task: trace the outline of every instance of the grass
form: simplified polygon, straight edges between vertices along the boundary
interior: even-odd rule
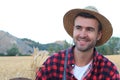
[[[30,64],[31,66],[32,57],[27,57],[29,56],[25,57],[21,56],[23,57],[0,57],[0,76],[1,80],[8,80],[12,78],[21,77],[31,78],[31,71],[32,73],[31,69]]]
[[[17,56],[15,57],[0,57],[0,76],[1,80],[8,80],[12,78],[22,77],[32,79],[33,75],[32,72],[33,74],[33,70],[31,68],[31,64],[33,60],[33,57],[31,56],[23,56],[19,57]],[[120,55],[110,55],[105,57],[109,58],[113,63],[116,63],[114,64],[118,67],[119,73],[120,71],[120,58],[119,60],[120,56]]]
[[[105,56],[110,60],[117,66],[119,72],[120,74],[120,55],[108,55],[110,56]]]

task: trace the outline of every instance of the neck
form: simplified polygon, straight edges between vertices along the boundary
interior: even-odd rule
[[[82,52],[78,50],[75,48],[74,51],[74,55],[75,63],[76,65],[82,67],[80,66],[85,66],[86,65],[92,60],[93,56],[93,51],[95,50],[92,49],[88,51],[84,52]]]

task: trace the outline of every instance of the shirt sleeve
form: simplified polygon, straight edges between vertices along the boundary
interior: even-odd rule
[[[36,79],[34,80],[49,80],[49,79],[51,76],[50,72],[51,74],[51,68],[50,59],[49,58],[44,62],[43,67],[40,67],[38,71],[36,73]]]
[[[45,77],[46,72],[45,74],[45,68],[43,66],[41,69],[40,67],[36,74],[36,79],[34,80],[46,80],[46,75]]]
[[[117,70],[115,74],[114,72],[114,75],[112,77],[113,80],[120,80],[120,75],[118,71]]]

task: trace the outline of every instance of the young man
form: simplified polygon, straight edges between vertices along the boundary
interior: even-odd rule
[[[120,76],[115,65],[101,54],[98,53],[95,48],[97,46],[99,46],[103,44],[107,41],[108,41],[112,34],[113,29],[112,28],[111,24],[108,19],[105,17],[96,11],[98,10],[91,6],[90,6],[83,9],[73,9],[69,11],[65,14],[63,19],[64,25],[64,27],[66,31],[73,39],[75,45],[70,48],[67,49],[59,52],[48,58],[44,63],[44,67],[40,68],[38,72],[37,73],[36,80],[77,80],[120,80]]]

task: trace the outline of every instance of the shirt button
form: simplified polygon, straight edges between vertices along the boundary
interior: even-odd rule
[[[73,68],[75,65],[72,65]]]
[[[73,77],[74,77],[74,75],[70,76]]]

